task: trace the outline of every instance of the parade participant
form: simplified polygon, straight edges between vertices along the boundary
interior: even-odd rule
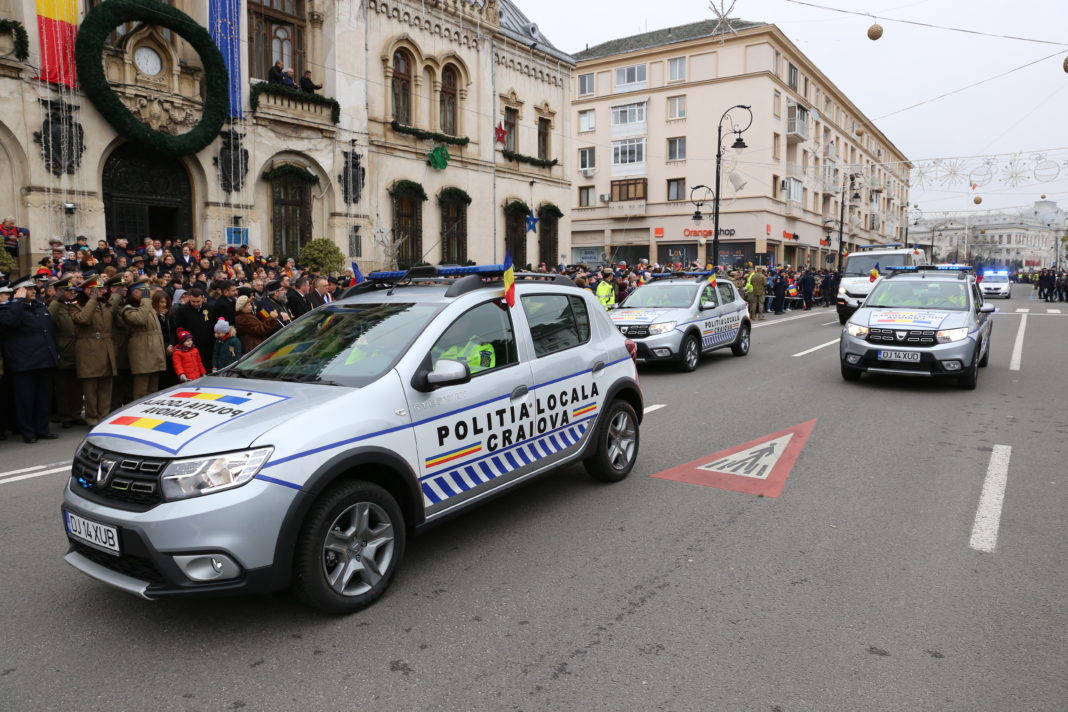
[[[125,322],[121,316],[121,312],[126,303],[128,273],[120,271],[106,281],[105,286],[111,291],[106,301],[112,312],[111,330],[117,370],[111,386],[111,400],[102,416],[108,412],[116,410],[132,400],[132,377],[128,349],[128,341],[129,337]]]
[[[820,286],[822,303],[825,308],[835,304],[835,281],[834,274],[831,270],[826,270],[823,275]]]
[[[120,313],[128,332],[128,356],[132,378],[132,400],[138,400],[159,390],[159,374],[166,369],[166,350],[160,321],[150,299],[144,298],[149,289],[148,280],[142,279],[129,286],[125,305]]]
[[[82,402],[82,388],[76,372],[76,328],[70,312],[75,296],[75,288],[72,277],[67,276],[55,283],[56,297],[47,305],[53,324],[58,358],[57,369],[55,373],[55,395],[57,415],[62,428],[69,428],[76,422],[81,422]]]
[[[226,319],[219,318],[215,324],[214,329],[213,355],[212,356],[213,372],[217,371],[226,367],[237,361],[242,354],[241,340],[236,336],[236,331]]]
[[[179,328],[177,334],[178,343],[172,355],[174,371],[180,382],[184,383],[201,377],[206,374],[201,356],[197,348],[194,344],[194,337],[189,332]]]
[[[242,296],[237,299],[237,314],[235,326],[241,345],[242,353],[248,353],[261,343],[271,334],[281,329],[281,324],[278,320],[278,310],[269,311],[263,319],[255,313],[255,304],[249,296]]]
[[[103,277],[95,276],[82,284],[82,291],[69,309],[76,328],[75,357],[77,375],[82,384],[86,425],[95,426],[111,409],[113,380],[118,369],[112,331],[113,323],[113,311],[103,303]]]
[[[746,283],[744,292],[747,300],[750,319],[762,320],[766,319],[765,297],[767,289],[767,279],[765,275],[763,266],[757,266],[754,271],[749,276]]]
[[[798,287],[801,293],[803,300],[803,310],[810,310],[813,303],[813,297],[816,285],[816,281],[811,269],[806,269],[798,281]]]
[[[612,271],[606,268],[602,273],[602,278],[596,287],[595,294],[598,300],[607,311],[615,307],[616,301],[616,292],[612,282]]]
[[[775,275],[772,282],[774,297],[774,304],[773,308],[776,315],[781,315],[785,307],[785,300],[788,283],[788,279],[784,271],[780,268]]]
[[[54,331],[49,312],[43,303],[37,299],[37,288],[31,279],[26,278],[15,284],[12,299],[0,306],[0,327],[3,331],[2,347],[4,368],[12,384],[16,424],[25,443],[35,443],[39,439],[53,439],[59,436],[49,431],[52,404],[54,371],[59,359],[55,342]]]

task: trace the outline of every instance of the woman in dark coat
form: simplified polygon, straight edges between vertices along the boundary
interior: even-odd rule
[[[171,308],[171,300],[167,293],[161,289],[152,294],[152,307],[158,317],[163,336],[163,341],[167,363],[170,363],[176,342],[176,332],[177,328]],[[162,389],[176,385],[179,381],[172,368],[166,368],[159,376],[159,388]]]

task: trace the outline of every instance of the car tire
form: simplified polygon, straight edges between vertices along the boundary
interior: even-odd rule
[[[843,363],[841,366],[841,375],[844,380],[852,382],[860,380],[863,371],[848,366]]]
[[[986,350],[982,357],[978,362],[978,367],[987,367],[989,363],[989,358],[990,354],[989,347],[987,344]],[[979,344],[979,348],[982,349],[986,342],[982,342]]]
[[[979,373],[979,363],[977,358],[973,358],[973,362],[969,369],[958,377],[957,382],[958,388],[965,390],[975,390],[977,386]]]
[[[751,329],[749,325],[743,324],[740,328],[738,336],[735,341],[731,346],[731,350],[734,356],[742,357],[747,355],[749,351],[751,339]]]
[[[372,483],[350,480],[333,485],[314,503],[303,524],[296,546],[294,572],[294,591],[304,603],[328,613],[347,614],[366,608],[383,595],[396,573],[404,553],[407,532],[401,509],[393,497],[384,489]]]
[[[695,370],[700,362],[701,354],[701,347],[698,339],[694,334],[689,334],[685,336],[681,345],[677,368],[683,372],[691,372]]]
[[[619,399],[613,401],[602,417],[601,423],[594,435],[596,439],[596,449],[593,455],[583,461],[584,467],[594,479],[604,482],[617,482],[627,477],[633,467],[637,457],[640,443],[640,434],[637,416],[633,407],[626,401]]]

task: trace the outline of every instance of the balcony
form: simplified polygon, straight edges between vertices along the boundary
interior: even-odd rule
[[[809,140],[810,136],[809,114],[808,110],[803,107],[796,105],[789,105],[787,115],[787,143],[790,144],[803,142]]]
[[[310,94],[279,85],[260,82],[253,85],[250,91],[250,105],[258,120],[276,122],[316,129],[326,136],[333,136],[337,131],[336,126],[340,117],[340,106],[335,99],[317,94]]]

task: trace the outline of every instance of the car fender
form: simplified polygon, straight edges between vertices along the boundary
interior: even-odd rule
[[[623,397],[634,409],[639,425],[642,421],[644,413],[644,401],[640,386],[636,381],[628,377],[618,381],[611,386],[607,392],[603,401],[606,406],[618,397]],[[591,456],[597,445],[597,438],[595,436],[589,438],[576,459],[580,460]],[[590,431],[596,435],[602,423],[601,414],[608,408],[604,408],[599,413],[594,428]]]

